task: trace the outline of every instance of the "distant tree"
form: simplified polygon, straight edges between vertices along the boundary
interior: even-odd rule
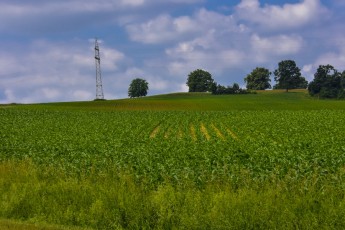
[[[317,96],[321,98],[344,98],[345,96],[344,88],[345,86],[345,73],[343,72],[342,74],[337,71],[332,65],[320,65],[317,70],[317,71],[314,75],[314,80],[310,82],[309,86],[308,87],[309,94],[312,96]]]
[[[341,75],[341,85],[344,90],[345,88],[345,71],[343,71]]]
[[[297,86],[296,88],[299,89],[307,89],[308,87],[308,82],[304,77],[300,77],[300,82]]]
[[[270,77],[271,73],[268,69],[261,67],[257,67],[257,68],[253,70],[250,74],[249,73],[245,79],[244,77],[244,81],[247,83],[246,88],[252,90],[263,90],[271,88],[271,86],[269,82],[271,81]]]
[[[212,76],[209,72],[199,69],[197,69],[189,74],[188,76],[187,83],[186,83],[189,88],[189,92],[205,92],[214,90],[215,85]]]
[[[300,69],[296,65],[295,61],[291,60],[283,60],[285,61],[281,61],[278,65],[278,70],[277,68],[274,72],[275,78],[274,78],[277,83],[274,88],[277,89],[286,89],[286,93],[290,89],[295,89],[305,85],[305,81],[307,81],[301,75]]]
[[[226,87],[215,83],[215,87],[213,87],[212,94],[216,95],[231,94],[243,94],[254,93],[247,90],[240,88],[239,84],[235,83],[231,86],[228,86]]]
[[[146,96],[147,94],[148,89],[149,89],[148,85],[149,85],[147,81],[143,79],[139,78],[133,79],[129,87],[128,92],[128,96],[132,98],[135,97],[139,97]]]
[[[338,97],[339,98],[344,99],[345,97],[345,71],[343,71],[341,75],[341,89],[343,89],[339,92]]]
[[[215,88],[213,88],[212,93],[212,94],[216,95],[225,94],[225,93],[227,89],[226,87],[219,84],[216,84]]]
[[[234,83],[232,87],[228,87],[228,88],[232,88],[233,92],[235,93],[239,93],[239,92],[241,89],[238,83]]]
[[[217,86],[218,86],[217,82],[213,82],[210,87],[210,90],[212,94],[216,94],[217,90]]]

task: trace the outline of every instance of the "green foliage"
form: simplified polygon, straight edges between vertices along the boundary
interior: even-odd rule
[[[300,77],[300,81],[298,85],[297,84],[296,89],[307,89],[308,87],[308,82],[304,77]]]
[[[187,79],[187,83],[186,83],[189,88],[189,92],[204,92],[211,91],[214,84],[214,81],[211,74],[205,70],[197,69],[189,74]]]
[[[274,71],[275,78],[274,78],[277,83],[274,88],[275,89],[286,89],[287,92],[290,89],[307,88],[308,83],[307,82],[305,78],[301,76],[300,70],[297,66],[294,60],[285,60],[280,62],[279,61],[278,67],[279,68]]]
[[[311,96],[317,96],[321,98],[344,98],[345,94],[345,83],[345,75],[343,71],[343,74],[339,73],[333,66],[329,65],[320,65],[316,72],[314,76],[314,80],[309,84],[308,90]]]
[[[38,167],[29,161],[7,161],[0,164],[0,179],[2,183],[0,189],[2,201],[0,205],[0,215],[6,218],[14,218],[44,226],[48,223],[84,228],[101,229],[252,229],[341,229],[345,228],[344,213],[344,171],[339,171],[330,175],[322,176],[322,172],[315,172],[307,178],[296,178],[295,172],[290,172],[287,176],[282,178],[273,174],[266,181],[254,180],[245,169],[239,173],[240,179],[234,184],[220,181],[208,183],[201,189],[186,179],[181,184],[174,184],[167,180],[156,188],[152,189],[145,183],[137,183],[133,176],[116,170],[101,174],[93,172],[78,179],[67,175],[64,171],[42,165]],[[66,228],[28,228],[24,229],[68,229]]]
[[[240,86],[236,83],[233,84],[233,86],[227,86],[227,87],[214,83],[214,87],[212,87],[212,94],[216,95],[233,94],[244,94],[253,93],[250,91],[248,91],[244,89],[240,88]]]
[[[345,116],[342,110],[280,111],[209,111],[137,111],[107,112],[27,110],[4,109],[0,110],[3,127],[0,132],[2,143],[0,150],[0,160],[15,159],[31,159],[35,163],[64,169],[67,173],[77,176],[85,172],[94,170],[105,171],[115,165],[124,171],[128,170],[140,180],[144,178],[151,181],[153,185],[159,184],[165,177],[177,182],[183,177],[201,184],[212,179],[236,180],[239,168],[250,170],[253,177],[264,178],[276,169],[282,176],[290,170],[297,171],[300,176],[304,176],[313,171],[316,166],[331,172],[345,164],[344,152],[342,148],[343,138],[343,121]]]
[[[138,78],[137,78],[133,80],[132,81],[129,87],[128,92],[128,96],[132,98],[135,97],[139,97],[146,96],[149,86],[148,88],[148,83],[146,80]]]
[[[0,219],[0,229],[9,230],[87,230],[91,228],[84,228],[68,226],[64,226],[48,224],[40,222],[38,223],[32,223],[29,221],[7,220],[9,219]]]
[[[215,96],[204,93],[162,95],[134,100],[126,100],[25,105],[0,108],[0,140],[0,218],[27,221],[33,223],[45,223],[101,229],[192,229],[271,229],[284,228],[341,229],[345,227],[344,217],[345,155],[344,140],[345,101],[312,100],[303,90],[287,94],[274,91],[266,91],[255,95]]]
[[[270,77],[271,73],[268,69],[260,67],[258,67],[255,69],[249,74],[248,73],[247,77],[243,80],[247,83],[246,88],[250,90],[261,90],[270,89],[271,87],[270,83],[269,82],[271,81]]]

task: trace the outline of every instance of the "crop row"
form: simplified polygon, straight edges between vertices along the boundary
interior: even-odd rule
[[[170,126],[162,123],[154,127],[153,128],[149,135],[150,138],[178,139],[189,138],[194,142],[200,140],[200,141],[204,140],[208,141],[213,140],[220,140],[224,141],[228,139],[239,140],[237,136],[230,128],[225,126],[222,124],[217,126],[213,123],[207,125],[202,122],[199,124],[190,124],[187,126],[178,126],[180,125]]]

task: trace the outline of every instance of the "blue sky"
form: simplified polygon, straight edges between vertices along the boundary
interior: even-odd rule
[[[341,0],[239,0],[233,1],[197,0],[48,0],[1,0],[0,5],[0,40],[2,48],[0,52],[0,103],[28,103],[60,101],[93,100],[96,92],[95,83],[94,38],[98,37],[100,41],[103,88],[106,99],[127,98],[127,91],[131,80],[138,77],[146,79],[149,83],[149,95],[187,91],[185,83],[189,72],[199,68],[209,71],[217,82],[224,85],[231,85],[236,82],[245,87],[243,78],[256,67],[264,67],[274,71],[281,60],[293,59],[302,70],[302,74],[309,80],[313,80],[313,76],[319,64],[331,64],[340,71],[345,70],[345,1]]]

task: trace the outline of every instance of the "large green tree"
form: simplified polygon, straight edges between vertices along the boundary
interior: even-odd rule
[[[246,88],[252,90],[263,90],[271,88],[271,86],[269,82],[271,81],[270,77],[271,73],[268,69],[261,67],[257,67],[249,74],[247,76],[244,80],[246,83]]]
[[[214,81],[211,74],[205,70],[197,69],[189,74],[188,76],[187,83],[186,83],[189,88],[189,92],[203,92],[212,91],[212,89],[214,86]]]
[[[148,85],[149,85],[147,81],[143,79],[139,78],[133,79],[129,87],[128,92],[128,96],[132,98],[135,97],[139,97],[146,96],[147,94],[148,89],[149,89]]]
[[[284,60],[280,62],[279,61],[278,68],[274,72],[275,77],[274,78],[277,83],[274,88],[277,89],[284,89],[288,92],[289,89],[304,88],[308,87],[307,86],[307,82],[304,77],[301,76],[300,68],[296,65],[295,61],[291,60]]]
[[[311,96],[317,96],[321,98],[344,98],[345,96],[344,90],[345,84],[345,73],[343,72],[342,74],[335,69],[332,65],[320,65],[314,75],[314,80],[309,83],[308,90]]]

